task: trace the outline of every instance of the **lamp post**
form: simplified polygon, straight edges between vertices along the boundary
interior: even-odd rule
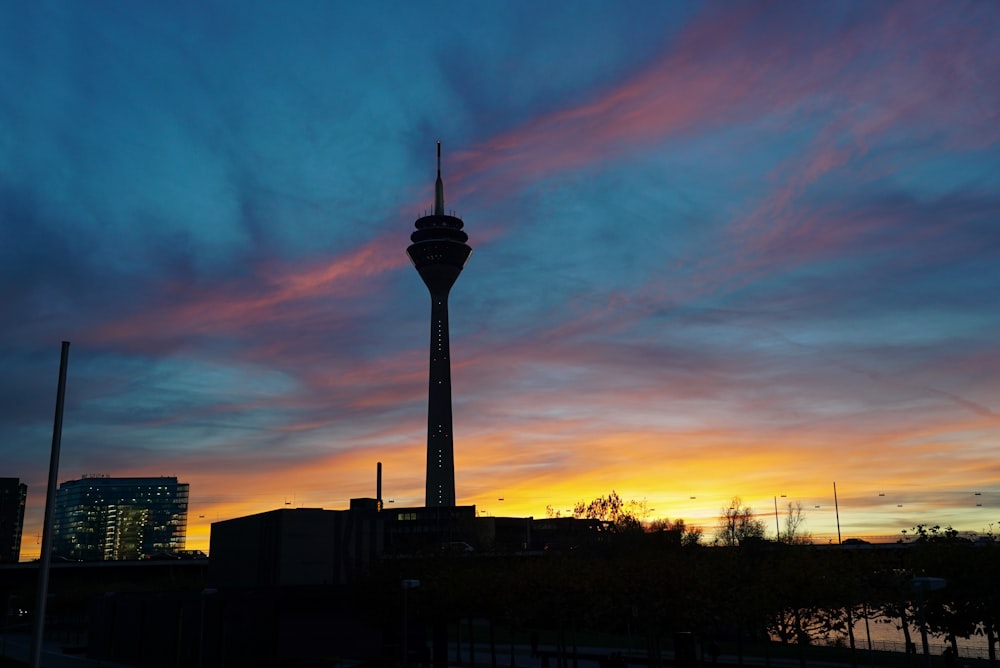
[[[836,482],[834,480],[833,485],[833,490],[835,505],[835,510],[837,529],[838,540],[838,544],[842,543],[841,537],[841,533],[839,511],[839,504],[837,494]]]
[[[52,532],[53,517],[58,483],[58,470],[60,455],[68,361],[70,342],[62,341],[61,356],[50,459],[48,482],[43,520],[41,553],[39,561],[36,605],[34,612],[34,630],[30,664],[32,668],[40,668],[43,648],[47,596],[53,537]]]
[[[776,533],[776,540],[780,541],[780,528],[777,501],[778,496],[774,496],[774,509],[775,513]],[[780,498],[786,498],[786,494],[782,494]]]

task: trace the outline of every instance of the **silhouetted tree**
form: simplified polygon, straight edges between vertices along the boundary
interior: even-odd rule
[[[748,539],[759,539],[765,536],[765,523],[757,518],[753,510],[748,506],[743,506],[742,501],[739,497],[733,497],[729,507],[721,509],[718,525],[716,531],[716,543],[727,546],[737,546],[743,543]]]
[[[806,519],[803,507],[800,501],[795,502],[788,502],[787,507],[787,512],[784,522],[784,530],[781,536],[779,536],[779,541],[791,545],[797,545],[810,544],[812,541],[812,534],[804,529]]]
[[[681,545],[686,546],[695,546],[699,545],[704,533],[701,528],[687,525],[683,519],[679,519],[672,521],[667,518],[661,518],[651,522],[646,525],[645,529],[647,533],[670,532],[676,532],[679,536]]]
[[[614,490],[607,496],[598,498],[588,503],[581,501],[574,506],[573,517],[599,520],[607,530],[617,533],[636,532],[641,530],[641,516],[645,511],[642,504],[633,500],[626,504]]]
[[[927,592],[922,596],[928,630],[945,636],[951,645],[952,656],[959,657],[957,638],[967,638],[974,634],[985,633],[983,618],[988,611],[979,603],[984,600],[989,580],[982,576],[994,568],[983,569],[978,557],[981,552],[969,539],[959,535],[959,531],[949,526],[943,529],[939,526],[918,525],[912,529],[914,548],[914,570],[916,574],[943,578],[947,584],[942,590]]]

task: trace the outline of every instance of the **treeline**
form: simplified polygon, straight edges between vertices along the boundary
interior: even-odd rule
[[[420,579],[420,587],[410,592],[413,615],[425,623],[438,625],[473,618],[521,631],[645,633],[653,641],[680,632],[694,632],[705,642],[779,639],[783,643],[805,645],[823,639],[841,638],[854,647],[853,622],[866,617],[870,623],[893,624],[908,643],[920,644],[920,638],[909,638],[909,627],[921,620],[921,604],[928,631],[949,638],[954,656],[959,656],[956,639],[982,635],[988,639],[991,663],[996,664],[995,648],[1000,618],[1000,549],[991,538],[974,543],[959,538],[956,532],[918,527],[906,545],[845,547],[784,544],[767,541],[746,541],[738,547],[685,546],[671,532],[615,534],[597,549],[542,556],[499,556],[441,557],[379,564],[364,586],[382,593],[368,598],[377,609],[397,611],[401,579]],[[914,578],[944,578],[945,588],[918,593]]]

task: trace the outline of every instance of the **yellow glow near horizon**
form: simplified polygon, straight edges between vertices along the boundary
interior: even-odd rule
[[[831,437],[818,433],[756,440],[750,435],[721,430],[666,436],[654,432],[602,433],[595,431],[569,446],[556,429],[539,429],[529,437],[510,431],[474,435],[456,442],[456,486],[459,505],[475,505],[482,515],[544,518],[547,506],[566,516],[575,505],[616,491],[623,500],[645,503],[647,521],[667,517],[701,528],[710,543],[720,512],[735,495],[758,514],[771,537],[775,531],[775,499],[780,527],[789,502],[801,503],[806,519],[804,528],[819,542],[836,541],[838,532],[833,483],[837,482],[841,538],[878,536],[892,541],[917,523],[951,525],[962,531],[987,531],[995,521],[1000,492],[990,483],[991,471],[965,471],[949,458],[950,467],[940,467],[933,447],[909,447],[905,459],[898,454],[898,445],[926,436],[927,430],[873,439],[841,439],[839,460],[831,463],[824,445]],[[178,477],[191,485],[186,548],[208,552],[212,522],[288,507],[348,508],[350,499],[376,496],[376,460],[371,449],[360,447],[295,463],[245,464],[231,471],[207,471]],[[377,446],[378,458],[383,464],[383,497],[387,508],[424,505],[424,446],[406,438],[396,447]],[[25,527],[21,560],[38,558],[40,526]],[[939,476],[929,477],[928,467],[942,468]]]

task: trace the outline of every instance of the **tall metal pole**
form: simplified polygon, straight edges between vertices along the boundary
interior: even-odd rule
[[[775,518],[776,528],[776,539],[780,541],[780,529],[778,512],[777,501],[776,502],[777,497],[775,496],[773,497],[774,501]]]
[[[835,504],[835,510],[838,533],[838,544],[842,543],[841,537],[841,533],[839,513],[839,505],[837,496],[836,484],[834,480],[833,484],[833,488]]]
[[[47,492],[42,531],[42,543],[39,563],[37,596],[35,609],[34,632],[32,651],[31,668],[40,668],[44,631],[52,536],[51,531],[58,477],[58,468],[60,451],[68,357],[70,342],[62,341],[61,357],[50,460]]]

